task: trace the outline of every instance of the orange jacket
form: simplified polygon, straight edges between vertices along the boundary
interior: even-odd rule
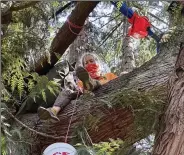
[[[107,73],[103,76],[102,75],[100,79],[99,80],[99,81],[102,85],[110,81],[111,80],[115,79],[116,78],[118,77],[114,74],[112,73]],[[83,88],[83,84],[82,81],[80,81],[76,84],[81,88]]]

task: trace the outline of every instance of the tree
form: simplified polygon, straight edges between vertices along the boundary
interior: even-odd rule
[[[182,45],[180,51],[178,55],[177,61],[175,67],[174,72],[170,78],[169,81],[168,86],[169,90],[168,95],[168,102],[170,102],[165,105],[165,111],[162,117],[160,129],[156,139],[154,148],[153,153],[153,155],[175,155],[184,154],[184,131],[183,118],[184,114],[183,109],[184,98],[183,100],[184,95],[183,88],[184,80],[183,75],[184,77],[184,48]]]
[[[127,73],[131,71],[135,68],[135,61],[134,54],[131,43],[133,42],[133,40],[130,36],[126,35],[123,39],[122,52],[122,62],[121,66],[122,70],[120,71],[124,72],[128,72]],[[124,31],[123,29],[124,34],[127,34],[128,32],[128,25],[129,27],[128,23],[124,22],[126,23],[124,27]]]
[[[58,57],[55,55],[58,54],[63,55],[65,51],[68,47],[74,40],[77,36],[81,30],[81,28],[77,28],[75,31],[76,34],[75,34],[71,32],[67,21],[66,21],[62,27],[56,35],[52,42],[51,46],[50,55],[50,63],[45,59],[43,59],[39,60],[37,65],[35,71],[41,75],[43,75],[47,73],[54,65],[58,60]],[[76,25],[78,25],[82,27],[85,21],[85,20],[89,15],[89,14],[95,7],[98,3],[99,2],[79,2],[76,6],[74,10],[72,12],[68,20]],[[68,38],[64,37],[67,36],[68,36]],[[89,7],[86,7],[87,6]]]
[[[183,41],[183,32],[179,32],[175,38],[170,42],[163,45],[160,53],[142,66],[130,73],[122,76],[105,85],[95,92],[96,96],[84,96],[78,100],[76,109],[68,137],[68,142],[71,142],[71,136],[73,140],[81,137],[76,137],[76,135],[86,136],[84,130],[85,127],[93,142],[105,141],[109,138],[120,138],[129,143],[133,143],[140,139],[141,139],[154,132],[153,126],[157,123],[157,117],[161,112],[163,104],[167,102],[167,82],[170,74],[174,68],[174,64],[178,51],[179,42]],[[29,139],[32,146],[30,151],[30,145],[25,143],[24,147],[28,152],[32,151],[32,154],[39,154],[49,144],[59,141],[64,141],[69,120],[70,120],[75,101],[73,103],[67,106],[59,116],[61,122],[54,124],[45,124],[39,125],[37,114],[27,114],[20,118],[20,121],[37,130],[50,135],[50,136],[30,131],[29,129],[20,127],[22,133],[23,139]],[[16,149],[14,154],[20,154],[21,147],[20,149],[18,145],[10,145]],[[76,129],[78,129],[78,134],[76,134]],[[25,123],[29,121],[29,124]]]
[[[87,94],[80,98],[77,102],[75,111],[68,137],[68,142],[72,143],[72,140],[79,141],[83,140],[88,141],[92,140],[93,142],[106,141],[110,138],[121,138],[126,142],[125,146],[133,143],[140,139],[141,139],[154,132],[154,127],[157,122],[157,117],[162,111],[163,103],[167,103],[166,92],[166,84],[170,74],[174,68],[174,64],[178,51],[179,43],[183,41],[184,36],[183,31],[175,31],[177,33],[172,35],[173,38],[168,43],[164,43],[161,47],[161,52],[144,65],[130,73],[122,76],[108,83],[95,92],[95,97]],[[53,124],[40,122],[36,114],[25,114],[18,120],[8,110],[8,114],[17,121],[12,123],[12,128],[15,127],[21,131],[21,140],[18,134],[14,133],[12,137],[14,141],[7,143],[13,154],[40,154],[46,146],[57,141],[64,141],[69,120],[70,120],[75,103],[75,101],[66,107],[66,109],[58,116],[61,120],[60,123]],[[59,32],[63,32],[66,28],[62,27]],[[67,42],[66,48],[74,38],[72,37],[68,44]],[[59,45],[56,45],[56,51],[59,51]],[[56,35],[59,39],[62,33]],[[66,35],[70,34],[71,32],[67,30]],[[46,64],[46,69],[48,69]]]

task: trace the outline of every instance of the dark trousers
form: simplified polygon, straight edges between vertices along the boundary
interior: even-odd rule
[[[62,109],[71,102],[71,101],[76,99],[78,95],[78,98],[82,93],[77,91],[73,92],[70,92],[66,90],[63,90],[63,92],[62,90],[55,101],[53,106],[57,106],[61,108]]]

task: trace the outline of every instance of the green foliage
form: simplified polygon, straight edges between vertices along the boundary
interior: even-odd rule
[[[51,3],[41,2],[34,6],[18,11],[14,11],[12,21],[8,26],[6,31],[4,33],[2,40],[2,82],[5,88],[2,91],[2,100],[5,104],[9,103],[13,106],[16,103],[24,103],[30,96],[36,102],[37,97],[42,97],[45,102],[47,102],[47,98],[46,91],[48,91],[55,95],[59,91],[59,87],[57,83],[53,81],[49,81],[46,76],[40,76],[36,73],[30,71],[34,70],[35,64],[40,57],[47,55],[48,49],[51,39],[50,34],[58,31],[49,24],[49,16],[59,8],[69,2],[52,1]],[[119,12],[111,8],[110,2],[102,2],[101,6],[98,5],[99,8],[93,12],[93,15],[100,19],[96,22],[92,22],[94,30],[88,37],[94,41],[96,45],[100,45],[101,50],[100,54],[103,59],[111,67],[118,68],[119,62],[121,61],[122,47],[122,38],[126,35],[123,27],[127,25],[123,20],[122,16],[118,16]],[[160,111],[157,111],[161,105],[159,100],[154,98],[151,94],[142,94],[141,92],[133,91],[134,92],[125,91],[123,92],[119,92],[113,96],[108,96],[108,102],[104,100],[104,104],[110,108],[114,106],[129,107],[135,115],[135,125],[137,130],[137,134],[143,133],[144,134],[150,133],[150,131],[154,131],[153,126],[158,123],[155,121]],[[84,146],[80,151],[102,155],[100,154],[113,155],[123,145],[122,141],[109,140],[111,142],[104,142],[97,144],[95,144],[91,147]],[[153,57],[156,53],[156,47],[153,39],[148,40],[145,39],[140,42],[137,64],[138,67]],[[4,134],[1,140],[3,148],[6,148],[6,138],[12,136],[16,139],[21,139],[21,134],[15,129],[9,131],[9,125],[6,121],[4,113],[1,117],[1,123]],[[87,129],[92,128],[90,129],[98,130],[98,123],[103,114],[98,111],[99,115],[92,116],[90,113],[86,118],[84,124]],[[175,13],[174,24],[182,28],[181,19],[178,8]],[[102,46],[101,44],[104,40],[117,24],[123,21],[123,24],[112,34],[109,37]],[[142,15],[145,15],[149,7],[147,2],[140,2],[144,10],[138,12]],[[106,10],[111,10],[106,19],[101,20],[98,16],[107,16]],[[85,134],[80,132],[84,142],[85,142]],[[160,11],[159,18],[161,18],[163,12]],[[156,26],[161,24],[157,21],[156,21]],[[107,22],[109,22],[106,26],[102,26]],[[71,11],[67,9],[64,13]],[[25,149],[22,154],[26,153]],[[119,104],[112,105],[117,102]],[[164,18],[167,18],[164,13]],[[153,17],[149,17],[153,22],[152,18]],[[88,153],[82,153],[86,155]],[[19,2],[19,4],[24,2]],[[87,138],[89,142],[89,137]]]
[[[33,72],[35,66],[35,62],[41,57],[46,55],[49,41],[50,41],[48,37],[49,33],[48,27],[50,11],[50,3],[44,3],[39,2],[35,5],[27,8],[12,12],[12,20],[9,25],[5,25],[6,29],[5,29],[3,24],[3,34],[1,42],[2,48],[1,58],[2,72],[2,84],[3,85],[1,102],[5,103],[1,109],[2,113],[1,118],[1,131],[2,135],[1,144],[3,150],[0,154],[8,154],[8,145],[18,143],[14,141],[21,139],[21,132],[16,129],[11,127],[9,122],[9,118],[6,112],[7,108],[13,115],[15,112],[15,105],[19,106],[26,101],[27,98],[31,97],[36,100],[36,96],[41,96],[46,103],[47,100],[45,91],[49,90],[48,91],[55,95],[59,90],[59,85],[53,81],[49,81],[46,76],[40,76],[36,73]],[[16,6],[22,6],[26,2],[13,2]],[[13,4],[8,2],[6,2],[7,8]],[[7,141],[10,144],[6,145]],[[26,150],[25,152],[21,154],[26,154]]]
[[[123,147],[124,143],[123,141],[119,139],[117,140],[109,139],[109,142],[101,142],[97,144],[93,144],[92,146],[88,146],[81,144],[80,143],[76,144],[77,150],[78,155],[89,155],[87,154],[92,155],[117,155],[117,151],[122,147]]]
[[[7,138],[12,136],[12,134],[10,132],[10,125],[11,124],[7,123],[7,117],[5,111],[6,111],[6,107],[4,103],[1,102],[1,147],[0,145],[1,149],[1,154],[4,155],[8,155],[7,152]]]
[[[140,137],[144,137],[153,132],[155,132],[155,130],[158,126],[158,116],[161,114],[163,106],[164,106],[163,101],[159,99],[159,95],[157,98],[157,93],[159,92],[147,92],[144,93],[136,90],[132,91],[126,90],[126,89],[122,91],[119,91],[111,96],[110,96],[107,98],[111,101],[107,102],[103,102],[109,107],[111,107],[107,104],[111,104],[112,107],[119,107],[119,106],[123,107],[130,108],[134,116],[135,120],[134,119],[134,124],[136,131],[136,136]],[[160,89],[158,88],[157,88],[157,91]]]
[[[95,150],[97,150],[97,154],[100,155],[106,154],[107,155],[115,155],[118,150],[122,147],[123,147],[124,143],[123,141],[119,139],[117,140],[110,139],[109,138],[110,142],[101,142],[97,144],[95,144],[93,145]]]
[[[6,148],[7,150],[6,143],[6,137],[2,135],[1,136],[1,155],[7,155]]]
[[[60,91],[59,86],[59,84],[57,82],[53,81],[49,81],[47,77],[45,76],[40,76],[36,73],[32,74],[34,76],[32,76],[34,81],[38,82],[37,83],[35,86],[33,83],[33,81],[31,81],[31,83],[28,88],[29,88],[30,92],[28,96],[29,97],[33,98],[36,103],[36,97],[39,97],[41,95],[44,101],[46,102],[46,90],[48,90],[54,95]],[[34,85],[34,87],[32,86]]]
[[[148,40],[145,39],[141,40],[141,42],[139,48],[139,52],[138,57],[136,61],[136,66],[138,66],[138,67],[142,65],[149,60],[154,56],[156,55],[156,44],[154,40]]]
[[[27,92],[32,98],[35,98],[37,95],[41,94],[45,102],[46,102],[46,97],[45,90],[48,89],[51,93],[55,95],[56,94],[54,93],[59,91],[59,86],[56,82],[52,81],[49,81],[47,77],[45,76],[40,76],[36,73],[29,73],[29,72],[26,68],[27,64],[26,63],[23,59],[19,58],[17,58],[17,59],[10,61],[8,65],[6,66],[2,75],[4,83],[7,85],[5,86],[10,86],[12,93],[13,93],[16,91],[19,95],[19,99],[22,99],[22,97],[26,96]]]
[[[58,91],[58,85],[56,82],[50,81],[44,76],[40,77],[33,72],[29,71],[34,68],[34,63],[42,56],[48,55],[46,50],[49,39],[48,36],[49,32],[48,27],[48,20],[50,13],[50,3],[37,3],[36,5],[17,11],[13,11],[12,19],[13,21],[8,25],[8,29],[4,34],[2,40],[2,81],[5,87],[11,94],[11,99],[14,98],[19,102],[23,101],[27,98],[27,94],[34,98],[40,93],[46,103],[46,97],[45,90],[47,89],[53,94]],[[24,4],[24,1],[19,3],[14,4],[18,6]],[[2,99],[7,101],[7,97]]]

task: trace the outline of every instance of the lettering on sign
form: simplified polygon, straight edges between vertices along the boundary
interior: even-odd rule
[[[66,152],[57,152],[52,155],[70,155],[70,153]]]

